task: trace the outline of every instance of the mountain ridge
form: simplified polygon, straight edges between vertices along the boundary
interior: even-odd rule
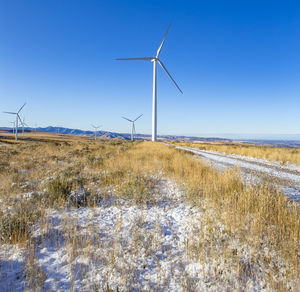
[[[91,136],[95,134],[95,132],[91,130],[85,130],[69,128],[61,127],[47,126],[49,127],[36,127],[38,128],[26,127],[23,129],[26,131],[36,131],[53,133],[62,134],[67,134],[85,136]],[[172,135],[158,135],[158,140],[171,141],[183,141],[187,142],[198,141],[219,141],[232,142],[233,140],[231,139],[212,137],[207,138],[194,136],[186,136],[180,135],[182,136]],[[118,139],[131,140],[131,133],[121,133],[98,130],[96,136],[99,137],[111,139]],[[135,140],[151,140],[151,135],[145,134],[135,134]],[[13,128],[8,127],[0,127],[0,129],[11,130]]]

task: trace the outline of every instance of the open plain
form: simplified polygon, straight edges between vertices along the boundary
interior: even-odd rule
[[[241,290],[255,291],[260,290],[295,291],[299,285],[300,239],[299,206],[284,196],[282,190],[271,185],[266,181],[244,183],[243,173],[238,168],[218,169],[195,154],[159,143],[115,140],[96,140],[68,135],[60,135],[40,133],[25,133],[24,139],[14,143],[10,134],[1,133],[0,162],[0,239],[1,243],[0,260],[0,290],[74,290],[115,291],[162,290],[166,291]]]

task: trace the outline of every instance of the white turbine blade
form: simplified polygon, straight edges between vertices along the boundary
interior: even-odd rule
[[[166,73],[173,82],[179,91],[183,94],[182,90],[181,90],[175,81],[167,70],[166,68],[160,60],[159,59],[157,60]]]
[[[18,113],[12,112],[8,112],[4,111],[3,113],[12,114],[16,114]]]
[[[166,37],[171,26],[171,23],[170,23],[163,39],[157,51],[156,59],[157,58],[158,58],[160,53],[165,41]]]
[[[23,123],[18,113],[17,116],[21,124],[22,126],[23,124]]]
[[[150,61],[156,58],[152,57],[142,57],[140,58],[121,58],[115,59],[119,61],[120,60],[137,60]]]
[[[136,118],[133,122],[137,121],[143,114],[140,115],[140,116]]]
[[[20,112],[26,104],[25,102],[22,107],[19,109],[18,113],[20,113]]]
[[[130,122],[134,122],[133,121],[125,117],[121,117],[124,119],[125,119]]]

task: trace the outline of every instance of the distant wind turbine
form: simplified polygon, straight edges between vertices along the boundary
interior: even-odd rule
[[[13,136],[15,133],[15,121],[9,123],[13,124]]]
[[[95,137],[94,135],[95,138],[95,142],[96,141],[96,137],[98,130],[101,126],[96,126],[92,125],[92,126],[95,130],[94,133]]]
[[[152,116],[152,141],[156,141],[157,139],[157,62],[158,62],[160,66],[161,66],[168,76],[172,81],[180,92],[183,93],[164,65],[160,59],[158,59],[165,41],[166,37],[171,25],[171,22],[160,45],[158,49],[155,57],[130,58],[121,58],[116,60],[134,60],[149,61],[153,62],[153,95]]]
[[[21,108],[20,108],[18,112],[4,112],[4,113],[16,115],[16,119],[15,134],[15,138],[16,136],[15,140],[18,141],[18,123],[19,119],[22,125],[22,123],[21,119],[19,115],[19,114],[23,108],[26,104],[25,102]]]
[[[134,140],[134,135],[136,134],[135,127],[135,121],[136,121],[144,114],[141,114],[141,115],[136,118],[137,119],[131,120],[125,117],[121,117],[124,119],[132,123],[131,139],[132,140]]]
[[[25,117],[23,117],[23,121],[21,121],[22,127],[22,135],[24,138],[24,126],[30,127],[28,126],[29,125],[25,123]]]

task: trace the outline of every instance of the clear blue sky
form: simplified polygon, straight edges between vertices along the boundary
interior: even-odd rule
[[[114,58],[127,57],[151,56],[155,54],[170,21],[172,25],[160,57],[183,91],[181,95],[162,70],[158,69],[158,134],[220,134],[230,133],[255,134],[300,134],[300,1],[246,1],[123,1],[5,0],[0,0],[0,110],[14,111],[26,101],[23,113],[28,123],[41,126],[56,125],[75,128],[90,129],[90,123],[103,125],[105,131],[129,132],[130,124],[121,119],[122,114],[130,118],[144,114],[136,126],[137,132],[151,133],[152,90],[152,64],[147,62],[117,62]],[[0,113],[0,126],[8,126],[12,117]]]

